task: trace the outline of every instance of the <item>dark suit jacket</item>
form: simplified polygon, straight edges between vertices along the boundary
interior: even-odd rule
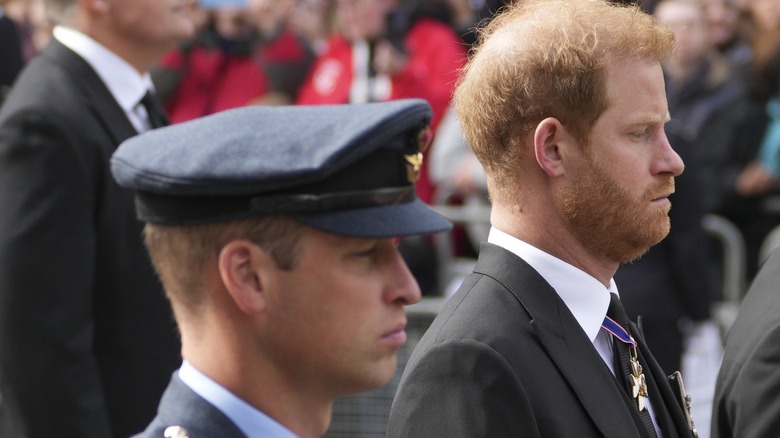
[[[448,302],[416,347],[404,371],[390,414],[388,437],[595,437],[622,438],[647,436],[638,414],[587,336],[552,287],[534,270],[521,259],[503,248],[483,243],[474,272],[466,278],[460,290]],[[649,381],[649,394],[665,437],[689,436],[683,414],[673,395],[664,375],[640,340],[640,355]],[[633,325],[633,337],[640,338]]]
[[[712,438],[738,437],[743,438],[776,437],[780,428],[780,342],[780,251],[775,250],[764,264],[751,286],[740,307],[739,313],[727,336],[720,370],[717,379],[713,407],[711,434]]]
[[[178,426],[186,430],[189,437],[194,438],[207,438],[211,437],[228,438],[242,438],[246,437],[236,425],[220,411],[193,391],[180,380],[175,372],[160,402],[157,415],[145,431],[132,438],[162,438],[165,430],[172,426]]]
[[[109,157],[121,141],[137,134],[131,123],[92,68],[80,57],[55,40],[23,71],[0,112],[0,320],[0,387],[4,416],[12,430],[3,436],[125,437],[141,430],[150,420],[171,373],[180,363],[180,348],[172,316],[141,240],[142,224],[135,219],[133,196],[114,183],[109,171]]]
[[[16,77],[23,66],[25,61],[22,51],[22,44],[20,34],[14,21],[0,11],[0,39],[3,43],[0,46],[0,105],[1,107],[6,87],[10,87]]]

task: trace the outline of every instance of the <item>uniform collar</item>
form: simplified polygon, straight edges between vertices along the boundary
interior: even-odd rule
[[[296,438],[296,435],[267,415],[250,405],[198,370],[191,364],[185,360],[177,373],[182,382],[224,414],[248,437],[257,436],[272,438]]]

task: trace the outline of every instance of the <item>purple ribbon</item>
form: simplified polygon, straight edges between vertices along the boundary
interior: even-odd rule
[[[606,330],[619,340],[624,343],[636,347],[637,345],[636,341],[633,338],[622,326],[613,320],[608,316],[606,315],[601,327]]]

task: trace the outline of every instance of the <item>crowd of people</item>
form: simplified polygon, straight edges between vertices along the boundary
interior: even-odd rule
[[[556,112],[558,103],[539,104],[532,116],[507,106],[519,92],[511,81],[492,90],[485,84],[512,69],[498,62],[512,50],[481,62],[471,58],[497,30],[480,34],[499,12],[530,0],[139,0],[132,5],[72,0],[0,0],[0,202],[4,210],[0,225],[0,435],[126,436],[143,430],[180,359],[175,321],[161,291],[180,280],[160,283],[148,255],[140,238],[142,225],[135,220],[133,195],[113,181],[108,168],[113,150],[125,140],[166,125],[180,126],[234,109],[285,107],[304,110],[288,116],[310,117],[306,111],[322,106],[422,100],[431,108],[423,148],[408,157],[417,198],[429,205],[474,203],[493,207],[492,225],[456,225],[451,234],[456,252],[498,263],[513,251],[554,286],[533,250],[515,248],[516,240],[544,250],[574,266],[595,269],[605,310],[615,282],[628,318],[642,317],[643,335],[655,359],[642,365],[660,376],[680,369],[687,339],[712,326],[714,305],[723,299],[723,246],[702,227],[706,215],[720,215],[736,227],[746,246],[745,282],[753,281],[765,260],[769,234],[780,225],[780,3],[776,0],[604,0],[634,5],[654,21],[643,24],[646,37],[657,46],[635,56],[658,63],[669,117],[661,125],[675,156],[659,145],[659,159],[642,164],[619,155],[604,155],[614,173],[640,172],[641,165],[675,181],[674,193],[656,193],[671,200],[668,237],[631,237],[625,221],[648,225],[641,217],[623,219],[621,194],[611,190],[603,167],[576,183],[605,193],[591,193],[554,182],[564,166],[554,159],[566,148],[533,138],[544,177],[517,150],[533,135],[553,138],[570,129],[577,140],[617,97],[588,113],[557,113],[558,125],[533,118]],[[398,234],[397,247],[423,295],[442,295],[445,288],[433,238],[417,231]],[[427,385],[437,377],[423,372],[406,377],[400,405],[394,410],[394,434],[415,425],[425,401],[415,391],[436,395]],[[543,232],[556,223],[571,233],[566,246],[587,253],[604,251],[610,263],[569,260]],[[650,410],[675,411],[653,426],[673,435],[686,427],[667,399],[649,398]],[[615,65],[652,90],[658,79],[638,66],[610,58]],[[611,92],[629,95],[636,107],[654,100],[610,76]],[[440,326],[458,341],[484,339],[457,326]],[[448,359],[421,351],[415,361],[432,361],[442,373]],[[575,28],[562,10],[548,24]],[[631,249],[605,246],[616,237],[635,243]],[[464,425],[443,417],[437,433]],[[522,202],[535,205],[536,215],[522,220]],[[541,432],[564,433],[536,417]],[[546,86],[533,89],[553,100],[561,98]],[[450,399],[452,409],[473,409],[457,397]],[[570,196],[558,205],[539,193],[555,198],[558,190]],[[660,28],[674,36],[674,44],[666,48]],[[510,175],[523,162],[525,181]],[[556,7],[555,0],[540,0],[541,8]],[[572,223],[556,209],[580,216]],[[496,303],[475,302],[476,310]],[[499,26],[515,26],[506,17]],[[489,152],[498,143],[506,150]],[[182,317],[176,314],[183,340]],[[446,387],[459,387],[454,377]],[[621,35],[618,28],[604,34]]]

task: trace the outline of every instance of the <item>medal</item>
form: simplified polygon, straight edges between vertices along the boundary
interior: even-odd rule
[[[638,410],[641,411],[646,408],[645,401],[648,395],[647,388],[646,379],[643,373],[643,368],[639,362],[636,350],[636,344],[634,343],[630,349],[630,364],[631,372],[630,379],[632,390],[632,396],[637,402]]]
[[[639,412],[646,409],[646,402],[648,395],[648,391],[646,379],[643,373],[643,368],[639,362],[637,350],[637,343],[631,335],[619,324],[607,316],[601,326],[619,341],[627,345],[629,350],[630,372],[629,378],[631,387],[631,395],[636,401]]]

